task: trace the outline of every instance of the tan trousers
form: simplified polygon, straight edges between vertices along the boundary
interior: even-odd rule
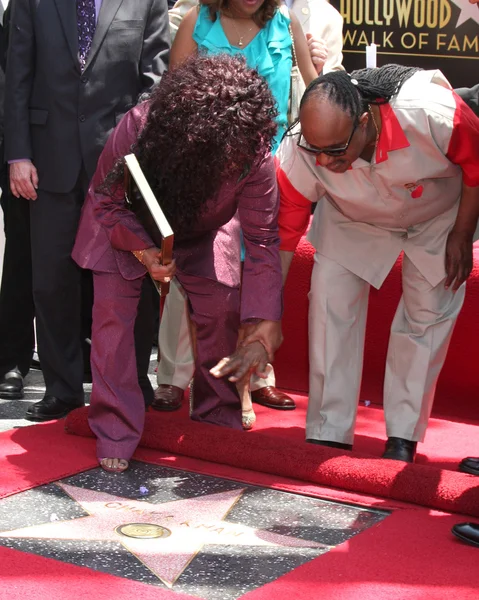
[[[192,348],[186,294],[176,278],[170,283],[170,291],[166,299],[159,330],[159,345],[161,358],[158,365],[157,378],[158,384],[174,385],[182,389],[186,389],[194,375],[194,361]],[[268,376],[265,380],[255,375],[251,377],[250,387],[252,391],[268,386],[275,386],[275,377],[272,365],[268,365]]]
[[[306,430],[306,438],[352,444],[360,390],[369,290],[369,284],[337,263],[317,253],[315,253],[310,295],[309,328],[310,383]],[[445,359],[456,319],[464,302],[465,284],[455,293],[444,288],[444,281],[432,288],[408,258],[404,256],[402,271],[403,292],[391,328],[384,386],[384,410],[388,437],[398,437],[414,441],[423,441],[433,402],[436,384]]]

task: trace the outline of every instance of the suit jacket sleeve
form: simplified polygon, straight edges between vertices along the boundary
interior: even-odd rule
[[[87,200],[93,202],[93,210],[95,218],[102,226],[106,232],[112,247],[117,250],[129,251],[146,249],[156,246],[140,224],[132,212],[126,208],[124,200],[124,187],[122,181],[111,197],[96,191],[115,164],[117,160],[130,153],[132,144],[137,140],[138,134],[143,124],[142,119],[146,113],[145,103],[129,111],[120,122],[109,138],[100,157],[97,168],[89,189]]]
[[[170,45],[170,39],[167,0],[153,0],[144,33],[143,45],[140,65],[140,69],[143,91],[147,91],[157,84],[168,65]]]
[[[278,213],[279,197],[273,159],[269,153],[252,170],[240,194],[238,206],[240,222],[244,238],[245,255],[241,294],[241,321],[255,318],[278,321],[282,316],[282,280],[279,253]]]
[[[343,39],[343,18],[337,10],[326,0],[321,0],[321,22],[310,22],[310,29],[312,34],[323,39],[326,43],[328,48],[328,56],[323,69],[323,73],[343,69],[342,65],[343,55],[342,57]]]
[[[173,43],[175,37],[181,23],[184,17],[189,10],[194,7],[198,5],[197,0],[178,0],[174,5],[172,9],[169,10],[169,24],[170,28],[171,42]]]
[[[35,64],[35,38],[33,28],[33,19],[30,0],[15,0],[12,7],[11,20],[9,31],[9,48],[7,58],[7,63],[5,89],[5,157],[7,161],[17,159],[32,158],[32,152],[29,123],[29,103],[33,81]]]

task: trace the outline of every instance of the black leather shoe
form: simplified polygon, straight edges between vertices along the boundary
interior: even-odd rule
[[[338,442],[322,440],[310,439],[306,439],[306,442],[323,446],[351,451],[353,447],[352,445]]]
[[[406,462],[413,463],[415,458],[416,452],[417,442],[415,442],[401,438],[395,437],[389,437],[386,443],[385,450],[381,458],[384,458]]]
[[[40,401],[30,406],[27,411],[25,418],[30,421],[41,422],[53,420],[65,417],[68,413],[77,408],[83,406],[83,403],[74,403],[66,401],[63,401],[51,395],[45,395],[45,397]]]
[[[461,523],[455,525],[452,529],[452,533],[461,540],[469,544],[479,547],[479,524],[473,523]]]
[[[462,460],[459,466],[459,471],[479,476],[479,458],[475,457],[470,457]]]
[[[24,391],[23,378],[20,372],[16,369],[8,372],[0,379],[0,398],[5,399],[20,399],[24,398]]]

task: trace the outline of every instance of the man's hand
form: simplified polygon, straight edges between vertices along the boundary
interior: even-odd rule
[[[306,37],[312,61],[317,71],[318,75],[320,75],[322,71],[328,56],[328,49],[326,43],[323,39],[318,39],[314,38],[312,34],[308,33]]]
[[[28,200],[37,200],[37,195],[36,190],[38,187],[38,176],[36,168],[30,160],[15,162],[9,165],[10,182],[11,193],[17,198],[22,197]]]
[[[241,346],[230,356],[222,359],[217,365],[210,370],[210,373],[218,379],[230,374],[229,381],[234,382],[238,382],[244,378],[247,382],[253,370],[260,377],[265,378],[267,375],[266,370],[268,362],[268,355],[264,346],[259,342],[254,342],[245,346]]]
[[[258,341],[264,346],[268,354],[269,362],[272,362],[274,358],[274,354],[281,344],[283,339],[280,321],[273,321],[263,320],[256,324],[249,324],[244,326],[244,338],[239,346],[243,347]]]
[[[473,261],[473,237],[470,233],[464,232],[458,232],[453,229],[449,234],[447,239],[446,248],[445,265],[447,276],[445,283],[445,288],[448,289],[452,284],[452,291],[456,292],[459,288],[467,279],[472,271]]]
[[[176,272],[176,264],[174,260],[169,265],[161,265],[161,252],[158,248],[154,247],[144,251],[142,259],[144,264],[151,276],[156,281],[168,283],[173,278]]]

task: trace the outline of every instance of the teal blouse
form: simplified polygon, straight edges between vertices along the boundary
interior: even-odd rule
[[[278,131],[273,143],[272,153],[275,153],[287,127],[287,115],[290,90],[290,79],[292,64],[292,45],[289,30],[289,19],[278,9],[275,14],[258,33],[248,45],[243,48],[231,46],[222,27],[219,12],[215,22],[211,22],[208,6],[201,5],[193,35],[193,39],[197,44],[199,49],[211,54],[226,53],[231,55],[242,54],[245,58],[248,66],[257,70],[259,74],[265,78],[276,101],[279,115],[276,120],[278,125]]]

